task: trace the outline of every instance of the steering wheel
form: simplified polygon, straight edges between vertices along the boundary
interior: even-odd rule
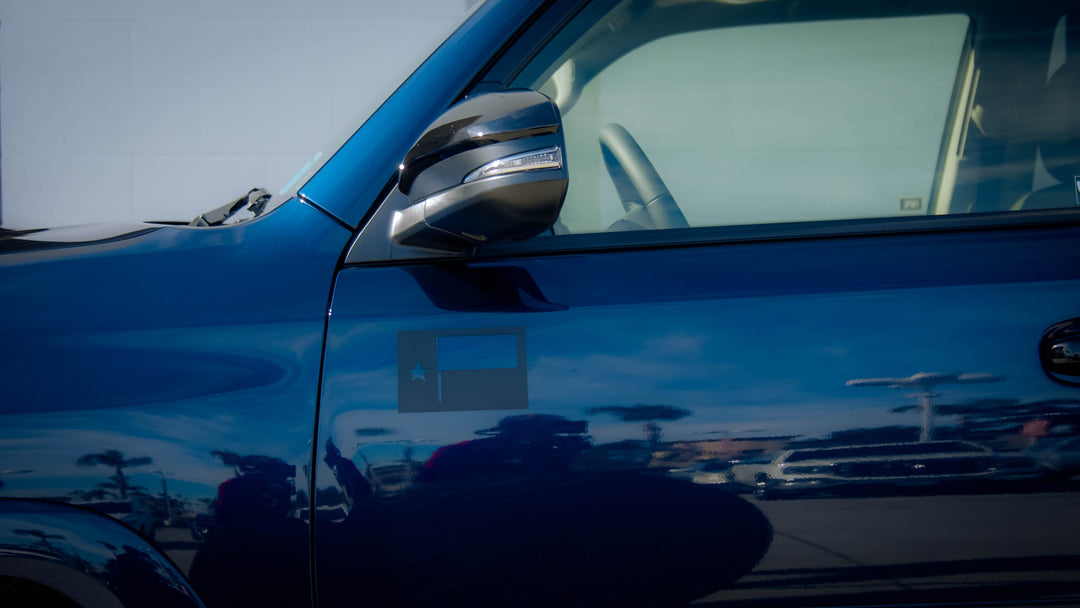
[[[623,126],[612,123],[600,128],[599,141],[606,168],[613,181],[626,214],[607,230],[620,230],[685,228],[690,226],[660,176],[639,145]]]

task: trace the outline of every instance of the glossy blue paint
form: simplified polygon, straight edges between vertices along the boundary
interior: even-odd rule
[[[1069,258],[1080,232],[1070,214],[999,217],[909,220],[847,225],[825,237],[822,226],[716,228],[693,231],[539,237],[521,246],[501,244],[455,259],[404,260],[386,238],[394,196],[366,228],[363,265],[341,266],[350,242],[415,140],[543,6],[522,1],[485,3],[285,204],[255,220],[226,227],[140,226],[49,231],[0,240],[0,387],[0,577],[24,574],[27,562],[5,562],[14,552],[130,604],[197,603],[195,592],[208,606],[307,605],[501,606],[718,604],[746,607],[1056,600],[1080,598],[1076,525],[1080,394],[1044,374],[1037,346],[1045,329],[1080,314],[1080,267]],[[537,45],[565,7],[559,6],[518,40]],[[423,399],[403,408],[401,395],[426,384]],[[124,570],[155,573],[133,586]],[[508,76],[510,60],[490,78]]]
[[[278,596],[300,605],[310,600],[307,511],[308,475],[325,316],[335,265],[351,234],[326,214],[296,199],[256,220],[223,228],[162,227],[127,238],[25,250],[0,256],[0,301],[4,302],[5,324],[0,355],[4,389],[0,412],[0,498],[35,498],[80,505],[126,522],[178,563],[205,601],[214,606],[245,605]],[[270,572],[273,585],[261,580]]]
[[[1018,599],[1080,592],[1070,535],[1061,533],[1060,522],[1080,506],[1080,495],[1041,474],[1023,449],[1033,440],[1024,425],[1049,418],[1069,426],[1080,416],[1080,394],[1045,377],[1034,347],[1046,326],[1074,315],[1080,303],[1080,270],[1056,253],[1078,238],[1075,229],[1050,228],[921,235],[825,239],[351,268],[339,272],[329,327],[319,434],[317,558],[321,602],[347,604],[350,586],[341,552],[374,538],[380,552],[380,591],[393,600],[434,606],[468,599],[471,605],[594,603],[617,598],[620,605],[655,605],[661,598],[783,606]],[[399,413],[399,383],[414,382],[396,359],[400,331],[472,330],[523,325],[527,344],[529,411],[448,411]],[[850,483],[784,495],[798,500],[773,502],[749,497],[766,465],[787,449],[867,444],[917,444],[921,423],[917,391],[849,386],[852,379],[910,376],[919,373],[993,373],[997,382],[937,386],[931,436],[994,448],[979,464],[947,458],[933,465],[957,470],[919,478],[881,472],[873,485]],[[752,533],[763,517],[773,534]],[[434,379],[440,362],[420,361]],[[609,503],[584,488],[618,497]]]
[[[541,4],[524,0],[486,2],[424,62],[299,191],[300,195],[334,215],[350,226],[357,226],[397,170],[398,164],[428,125],[456,99],[462,90],[504,43]]]
[[[118,606],[153,605],[181,608],[202,608],[203,604],[177,568],[145,539],[114,521],[88,510],[43,502],[0,500],[0,567],[5,575],[21,578],[57,591],[83,606]]]

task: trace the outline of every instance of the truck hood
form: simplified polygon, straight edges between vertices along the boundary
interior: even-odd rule
[[[97,224],[61,227],[48,229],[10,230],[0,229],[0,254],[38,250],[75,247],[92,244],[99,244],[123,240],[158,230],[161,227],[148,224],[134,223],[132,224]]]

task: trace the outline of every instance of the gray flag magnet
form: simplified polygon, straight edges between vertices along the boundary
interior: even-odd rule
[[[398,408],[401,413],[485,410],[528,409],[525,335],[524,326],[510,327],[398,331]]]

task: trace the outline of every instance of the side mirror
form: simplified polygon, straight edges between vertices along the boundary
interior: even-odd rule
[[[391,229],[392,237],[397,244],[435,250],[460,252],[485,242],[529,238],[551,227],[558,218],[569,183],[564,158],[564,140],[558,108],[547,96],[531,90],[485,93],[462,101],[440,116],[407,154],[400,167],[399,190],[409,198],[410,206],[394,213]]]

